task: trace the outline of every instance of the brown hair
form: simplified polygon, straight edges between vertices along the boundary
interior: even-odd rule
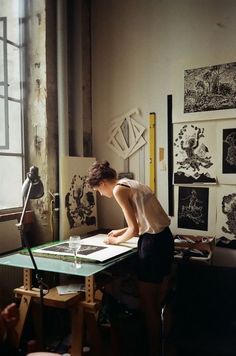
[[[93,163],[88,172],[87,182],[91,188],[92,188],[99,185],[101,181],[106,179],[108,180],[112,180],[117,178],[117,174],[115,170],[114,169],[110,167],[110,165],[108,161],[103,161],[105,162],[100,163],[96,161],[96,162]]]

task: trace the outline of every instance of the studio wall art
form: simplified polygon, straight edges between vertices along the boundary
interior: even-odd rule
[[[215,236],[216,216],[216,201],[215,186],[210,187],[200,186],[175,186],[174,188],[175,196],[174,194],[175,202],[175,215],[172,220],[172,224],[176,226],[178,234],[197,235],[206,236]]]
[[[214,123],[210,122],[201,122],[197,123],[175,124],[174,127],[173,139],[174,151],[174,184],[187,184],[210,183],[216,183],[216,174],[215,151],[215,145],[214,145],[216,133]]]
[[[210,65],[195,68],[187,67],[187,63],[183,66],[179,65],[179,68],[176,68],[174,82],[174,95],[173,122],[196,121],[214,119],[227,119],[236,117],[236,62],[227,63]]]
[[[97,221],[96,198],[95,192],[90,189],[86,182],[87,173],[89,168],[95,160],[95,158],[81,157],[63,157],[61,160],[63,175],[61,178],[61,185],[62,195],[60,211],[61,210],[60,218],[61,224],[60,231],[62,236],[59,237],[63,240],[69,238],[70,235],[81,234],[85,234],[90,231],[96,230],[97,226]]]
[[[221,185],[217,190],[217,220],[216,237],[217,239],[222,238],[226,239],[230,241],[236,239],[236,192],[235,185]]]
[[[218,182],[221,184],[236,184],[236,119],[233,120],[225,120],[217,124],[217,144],[218,158],[217,163],[218,161],[217,174]]]

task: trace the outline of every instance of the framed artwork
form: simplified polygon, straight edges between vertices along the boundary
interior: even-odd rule
[[[188,186],[175,186],[175,200],[176,204],[175,209],[175,216],[173,219],[173,223],[178,234],[184,234],[204,236],[204,235],[215,236],[216,216],[216,198],[215,191],[216,187]]]
[[[62,194],[60,210],[60,240],[68,239],[70,235],[83,234],[97,229],[96,193],[90,189],[86,182],[88,170],[96,158],[80,157],[69,157],[65,156],[61,160],[63,175],[61,178],[61,188]]]
[[[218,187],[217,192],[217,214],[216,237],[218,239],[222,237],[230,241],[236,239],[236,192],[235,185],[229,186],[231,185],[223,185]]]
[[[219,64],[196,68],[177,68],[176,77],[174,81],[174,95],[173,118],[173,122],[180,122],[191,121],[225,119],[236,117],[236,62]]]
[[[218,182],[221,184],[236,184],[236,119],[231,120],[225,120],[221,122],[217,123],[217,141],[218,159],[217,174]]]
[[[214,122],[205,122],[174,124],[173,134],[174,136],[173,142],[174,150],[174,157],[173,180],[174,184],[183,184],[216,183],[215,142],[216,131]]]

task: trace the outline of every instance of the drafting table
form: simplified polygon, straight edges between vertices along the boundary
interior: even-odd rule
[[[95,282],[95,275],[116,264],[127,259],[135,254],[135,249],[131,249],[130,251],[114,258],[103,264],[83,261],[81,268],[75,268],[74,264],[70,261],[65,261],[62,259],[58,259],[46,257],[34,257],[39,271],[44,271],[84,277],[85,281],[85,297],[83,292],[80,292],[68,295],[59,296],[55,288],[50,289],[48,294],[44,295],[44,304],[56,307],[64,307],[72,309],[72,335],[71,356],[82,356],[82,341],[83,329],[84,313],[88,312],[90,320],[88,328],[93,328],[91,335],[95,340],[95,348],[97,347],[96,355],[102,356],[98,338],[98,334],[95,329],[95,313],[98,308],[98,304],[95,298],[95,293],[96,289]],[[11,266],[24,269],[23,276],[23,287],[14,289],[16,295],[21,296],[21,303],[19,309],[20,315],[20,319],[16,329],[19,343],[28,311],[32,301],[39,300],[39,290],[36,288],[32,288],[32,271],[34,268],[31,260],[29,256],[17,252],[0,258],[0,265]]]

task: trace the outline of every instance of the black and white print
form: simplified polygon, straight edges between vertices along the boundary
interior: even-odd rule
[[[222,238],[230,240],[236,239],[236,195],[235,186],[228,185],[226,186],[222,185],[217,192],[217,238]]]
[[[212,123],[202,123],[197,125],[189,123],[187,124],[174,124],[174,184],[211,183],[216,183],[215,161],[213,145],[215,138],[215,129]]]
[[[79,227],[83,225],[96,225],[96,218],[94,214],[95,200],[94,193],[91,191],[86,183],[86,176],[81,176],[78,174],[74,174],[72,178],[70,188],[65,197],[65,203],[66,213],[70,229]]]
[[[69,255],[73,256],[73,252],[69,247],[69,242],[65,241],[67,242],[65,242],[58,244],[57,244],[43,248],[43,251],[46,252],[53,252],[56,254],[62,254]],[[79,255],[84,255],[86,256],[91,254],[92,253],[105,249],[106,247],[90,245],[81,244],[80,248],[78,252]]]
[[[184,113],[189,113],[218,110],[235,109],[236,107],[236,62],[228,63],[193,69],[184,70]]]
[[[68,239],[72,235],[83,235],[91,231],[96,230],[97,226],[96,193],[87,185],[86,180],[88,170],[96,159],[88,157],[68,157],[66,156],[61,158],[61,169],[63,173],[61,177],[61,198],[62,196],[60,207],[60,240]]]
[[[217,128],[217,137],[216,144],[217,158],[218,156],[217,163],[217,179],[219,184],[236,184],[236,119],[232,119],[230,120],[223,120],[218,122],[216,126]]]
[[[223,129],[223,155],[222,159],[223,159],[222,165],[223,169],[223,174],[229,174],[236,173],[236,128],[231,128],[233,129],[228,128],[230,129]]]
[[[177,224],[178,228],[186,229],[208,231],[208,218],[209,196],[209,188],[191,187],[192,188],[186,187],[179,187],[178,208],[178,220]]]

